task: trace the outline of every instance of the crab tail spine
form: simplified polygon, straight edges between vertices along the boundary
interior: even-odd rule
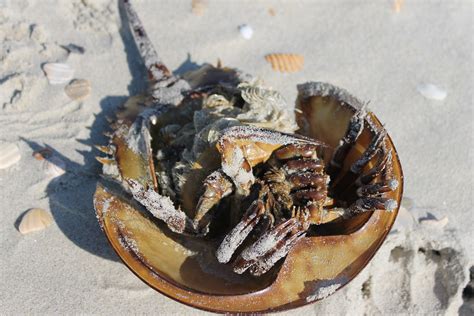
[[[154,47],[146,33],[142,23],[139,18],[136,12],[133,8],[129,0],[121,0],[121,3],[125,10],[135,43],[138,49],[147,70],[150,83],[159,82],[173,76],[167,68],[160,59]]]

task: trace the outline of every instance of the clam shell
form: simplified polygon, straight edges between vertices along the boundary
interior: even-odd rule
[[[15,164],[21,159],[21,155],[19,149],[17,145],[13,143],[4,142],[0,142],[0,169],[5,169]]]
[[[75,79],[65,87],[65,92],[67,96],[73,100],[83,100],[87,98],[90,94],[91,92],[91,86],[89,81],[85,79]]]
[[[51,214],[43,209],[39,208],[32,208],[25,213],[22,217],[18,227],[19,232],[23,234],[27,234],[36,231],[42,230],[51,225],[53,221]]]
[[[304,61],[304,56],[297,54],[284,54],[276,53],[274,54],[269,54],[265,56],[266,61],[268,61],[271,65],[273,70],[281,72],[290,72],[288,73],[300,71],[303,67]]]
[[[57,156],[53,156],[49,158],[44,160],[42,166],[45,173],[49,178],[54,178],[58,177],[62,175],[66,172],[66,165],[64,161],[58,157]]]
[[[48,63],[43,66],[43,70],[48,78],[49,83],[53,85],[66,83],[72,79],[74,74],[74,69],[70,66],[66,64],[62,63]]]

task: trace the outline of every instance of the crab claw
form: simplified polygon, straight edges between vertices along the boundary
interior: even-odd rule
[[[250,206],[246,212],[242,220],[234,227],[230,233],[226,235],[224,239],[221,243],[216,252],[216,257],[220,263],[225,263],[229,262],[236,249],[239,247],[253,229],[259,222],[265,212],[265,208],[264,203],[260,200],[255,200]]]
[[[209,222],[208,217],[206,218],[205,216],[211,208],[217,204],[223,198],[227,196],[232,192],[233,187],[231,181],[226,178],[226,176],[219,170],[210,174],[204,181],[204,185],[205,189],[203,195],[201,196],[197,205],[197,209],[196,214],[194,220],[195,224],[198,228],[202,228],[206,226]]]

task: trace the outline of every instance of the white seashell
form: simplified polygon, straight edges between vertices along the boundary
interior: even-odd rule
[[[53,156],[43,161],[43,169],[46,175],[51,178],[55,178],[60,176],[64,174],[66,171],[66,166],[65,162],[56,156]]]
[[[433,218],[425,219],[421,219],[419,220],[420,224],[428,228],[435,228],[440,229],[445,227],[449,222],[449,220],[447,216],[442,217],[444,218],[439,219]]]
[[[433,84],[427,83],[422,83],[417,86],[417,90],[425,97],[429,99],[436,100],[443,100],[447,97],[447,92]]]
[[[19,149],[17,145],[13,143],[4,142],[0,142],[0,169],[5,169],[13,165],[19,161],[21,157],[21,155]]]
[[[82,100],[86,98],[90,95],[91,91],[91,86],[89,81],[84,79],[75,79],[65,87],[65,91],[66,95],[73,100]]]
[[[62,63],[48,63],[43,66],[43,70],[48,78],[49,83],[53,85],[66,83],[72,79],[74,74],[74,69],[70,66],[66,64]]]
[[[51,214],[43,209],[37,208],[32,208],[25,213],[22,217],[18,228],[19,232],[23,234],[27,234],[31,232],[42,230],[51,225],[53,221]]]
[[[247,39],[251,39],[253,35],[253,28],[246,24],[243,24],[238,27],[240,33],[243,38],[249,40]]]

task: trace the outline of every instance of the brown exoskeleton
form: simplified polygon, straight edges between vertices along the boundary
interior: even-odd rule
[[[123,1],[134,37],[150,76],[150,91],[136,107],[125,109],[113,124],[114,129],[109,146],[98,148],[112,157],[99,160],[107,166],[106,173],[122,180],[135,199],[157,218],[165,222],[171,230],[178,233],[206,238],[217,213],[232,216],[230,229],[218,236],[220,243],[216,250],[217,260],[222,263],[232,262],[233,270],[239,274],[247,271],[256,276],[266,273],[316,226],[351,218],[361,213],[379,210],[391,211],[397,208],[397,202],[388,196],[398,188],[398,181],[392,171],[392,152],[387,144],[386,131],[372,122],[364,106],[355,111],[338,146],[329,146],[322,141],[295,133],[294,125],[281,109],[282,98],[277,92],[265,88],[257,82],[243,79],[240,73],[232,69],[206,66],[181,78],[174,76],[160,61],[135,13],[127,1]],[[368,130],[372,138],[364,149],[357,148],[363,130]],[[330,85],[315,84],[324,94]],[[229,210],[229,204],[238,208],[237,212]]]

